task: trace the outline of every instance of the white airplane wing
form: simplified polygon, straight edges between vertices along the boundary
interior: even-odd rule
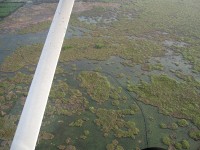
[[[20,118],[14,138],[11,146],[11,150],[34,150],[35,148],[40,129],[45,110],[48,98],[52,83],[61,50],[68,24],[72,9],[73,8],[74,0],[60,0],[48,34],[46,41],[41,54],[31,86]]]

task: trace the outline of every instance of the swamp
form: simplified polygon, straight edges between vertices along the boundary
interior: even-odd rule
[[[76,0],[73,9],[54,78],[37,143],[36,150],[125,150],[138,150],[150,147],[159,147],[171,150],[200,150],[200,144],[200,17],[200,0]],[[58,0],[4,0],[0,2],[0,150],[9,150],[28,92],[42,50],[57,4]]]

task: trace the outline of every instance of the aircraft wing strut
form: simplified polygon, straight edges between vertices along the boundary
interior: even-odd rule
[[[11,150],[34,150],[35,148],[40,129],[46,106],[53,79],[58,61],[60,53],[66,32],[69,20],[74,3],[74,0],[60,0],[51,25],[49,32],[42,51],[32,82],[29,91],[22,113],[20,118],[14,138],[11,146]]]

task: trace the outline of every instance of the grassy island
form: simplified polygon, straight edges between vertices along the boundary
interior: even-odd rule
[[[151,104],[155,106],[158,106],[161,112],[181,118],[181,117],[184,118],[191,119],[196,125],[200,127],[199,107],[200,103],[198,99],[199,99],[198,92],[195,87],[193,83],[178,82],[176,80],[172,79],[165,75],[162,75],[158,76],[155,75],[151,76],[151,83],[147,83],[142,81],[141,83],[137,85],[129,84],[127,85],[127,89],[132,92],[134,92],[138,95],[138,99],[148,104]],[[186,120],[181,120],[178,122],[179,126],[184,126],[188,123],[187,122]]]
[[[86,88],[88,93],[91,97],[93,99],[99,103],[103,103],[105,101],[109,99],[110,90],[111,86],[109,82],[106,77],[103,76],[96,72],[82,72],[78,77],[78,78],[81,82],[81,87],[82,87]]]
[[[111,131],[113,131],[116,137],[120,138],[124,137],[128,137],[135,138],[135,136],[139,133],[139,129],[136,126],[135,122],[133,121],[126,121],[124,117],[122,116],[127,115],[134,115],[135,113],[134,111],[130,109],[118,110],[110,110],[99,108],[100,109],[95,109],[94,113],[95,113],[98,118],[98,119],[95,120],[95,123],[102,128],[102,130],[104,133],[104,135],[108,135]]]

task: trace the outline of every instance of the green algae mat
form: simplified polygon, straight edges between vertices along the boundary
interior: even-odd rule
[[[200,144],[200,58],[200,0],[129,0],[125,1],[117,0],[100,0],[96,1],[88,0],[83,3],[78,2],[74,5],[79,5],[79,11],[74,10],[70,19],[70,26],[64,43],[55,75],[36,148],[38,150],[54,149],[67,150],[137,150],[149,147],[161,147],[166,149],[183,150],[200,150]],[[37,24],[28,26],[10,35],[10,39],[25,37],[33,41],[14,46],[12,53],[5,57],[0,65],[0,149],[9,149],[28,91],[42,49],[43,43],[34,42],[35,38],[42,39],[41,35],[45,32],[50,23],[45,21]],[[0,35],[1,39],[0,54],[4,55],[3,51],[5,47],[1,48],[6,40],[6,35]],[[12,44],[8,44],[6,49],[11,49]]]

